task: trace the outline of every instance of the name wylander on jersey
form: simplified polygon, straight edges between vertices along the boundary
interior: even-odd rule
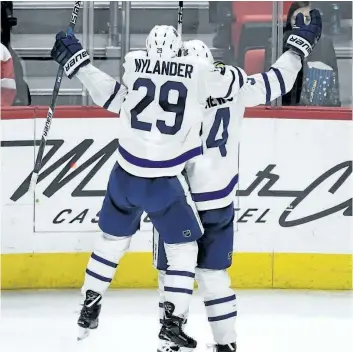
[[[161,61],[157,60],[156,62],[152,64],[150,59],[135,59],[135,65],[136,67],[135,72],[155,74],[163,75],[176,76],[187,78],[191,79],[191,75],[193,71],[193,67],[191,64],[177,63],[178,62]]]

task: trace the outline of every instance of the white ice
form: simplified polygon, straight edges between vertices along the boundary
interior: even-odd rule
[[[75,351],[116,352],[156,352],[158,326],[158,297],[156,291],[138,290],[110,290],[104,298],[99,328],[91,333],[89,338],[80,342],[76,341],[77,328],[76,323],[81,298],[79,290],[65,291],[2,291],[1,340],[1,352],[71,352]],[[238,318],[237,324],[239,352],[353,352],[353,333],[352,292],[337,292],[311,291],[237,290]],[[205,344],[213,342],[200,297],[196,294],[193,298],[187,332],[199,341],[197,352],[208,351]]]

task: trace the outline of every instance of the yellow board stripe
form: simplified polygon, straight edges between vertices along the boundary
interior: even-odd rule
[[[352,255],[334,254],[306,254],[284,253],[274,253],[274,276],[273,286],[280,288],[297,288],[320,289],[352,289]]]
[[[352,255],[340,254],[265,253],[235,253],[233,257],[233,264],[229,271],[233,287],[242,288],[295,288],[318,289],[352,289]],[[90,254],[86,253],[34,253],[29,254],[2,254],[1,283],[3,289],[71,288],[80,288],[83,283],[85,270]],[[157,272],[152,266],[152,254],[148,252],[140,252],[138,253],[129,253],[124,257],[119,265],[117,274],[112,283],[112,287],[137,288],[157,288]]]

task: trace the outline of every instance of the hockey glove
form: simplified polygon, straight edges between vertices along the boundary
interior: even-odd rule
[[[302,57],[306,57],[311,54],[312,50],[321,37],[322,27],[322,22],[320,12],[316,9],[310,11],[311,22],[307,25],[304,22],[304,17],[302,13],[297,14],[295,25],[293,27],[293,32],[288,38],[285,45],[286,48],[289,48],[296,52]]]
[[[74,35],[67,35],[61,31],[56,36],[56,40],[53,48],[51,52],[51,57],[57,62],[61,65],[64,66],[64,70],[67,76],[71,79],[77,72],[81,67],[85,66],[90,63],[90,59],[88,54],[86,50],[82,48],[82,46],[78,40]]]

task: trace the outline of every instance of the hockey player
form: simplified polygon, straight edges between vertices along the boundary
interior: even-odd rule
[[[267,103],[290,91],[301,68],[301,62],[303,58],[308,56],[320,37],[321,33],[321,19],[319,11],[315,10],[311,11],[311,24],[305,25],[302,13],[298,15],[295,30],[286,43],[286,51],[275,63],[268,72],[252,75],[236,97],[229,99],[218,99],[208,98],[202,127],[204,146],[203,156],[188,163],[186,168],[193,199],[196,204],[204,230],[204,235],[198,240],[199,250],[196,274],[199,290],[203,297],[206,310],[216,344],[213,350],[217,352],[231,352],[237,350],[236,341],[235,321],[237,316],[236,297],[230,286],[231,282],[225,269],[231,266],[232,260],[234,231],[233,227],[235,187],[238,181],[238,170],[237,166],[239,137],[245,108]],[[202,61],[214,62],[211,52],[203,42],[196,40],[184,42],[185,54],[197,57]],[[167,266],[164,253],[157,235],[154,239],[154,249],[161,247],[153,258],[157,258],[156,266],[160,269],[159,276],[159,283],[161,296],[160,303],[161,307],[164,300],[163,289]],[[175,352],[184,350],[174,345],[168,341],[160,340],[159,352]],[[164,310],[160,310],[160,318],[163,319]]]
[[[87,267],[83,291],[86,297],[78,323],[82,330],[81,338],[87,336],[88,330],[97,327],[103,294],[110,284],[120,259],[129,247],[132,236],[139,228],[141,214],[145,210],[163,239],[169,266],[164,281],[164,320],[159,336],[179,346],[192,349],[196,347],[196,341],[185,334],[182,329],[183,318],[188,309],[193,289],[198,248],[196,240],[200,238],[203,231],[185,179],[182,173],[187,161],[201,154],[200,126],[202,121],[204,102],[209,95],[226,98],[236,96],[246,75],[239,69],[227,67],[217,68],[207,63],[201,63],[193,57],[178,57],[182,43],[177,31],[172,26],[155,26],[146,40],[147,51],[131,52],[125,56],[123,85],[92,66],[88,54],[74,36],[67,36],[62,32],[58,33],[51,55],[64,69],[69,78],[76,75],[89,91],[94,101],[109,110],[120,114],[118,135],[119,143],[117,157],[118,161],[111,173],[99,220],[99,226],[103,233],[96,245]]]

